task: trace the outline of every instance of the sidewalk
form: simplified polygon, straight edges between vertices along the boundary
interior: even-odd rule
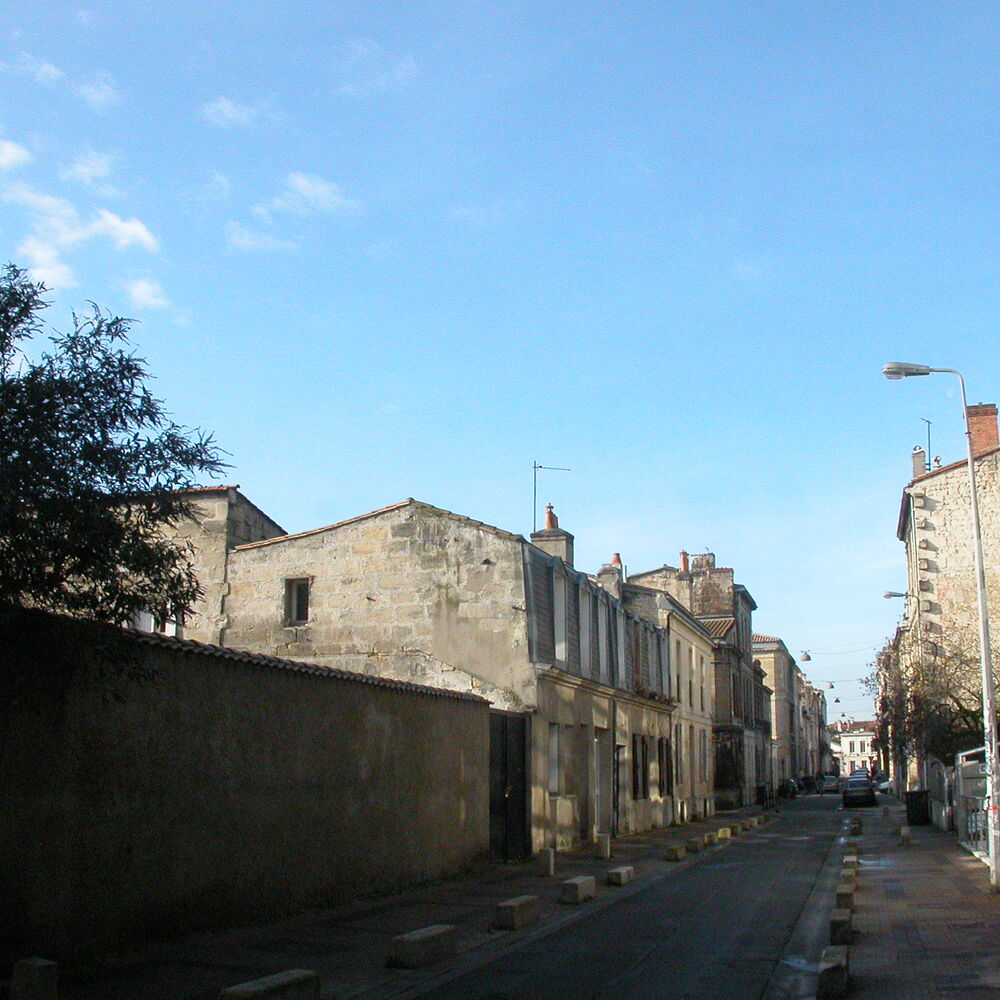
[[[522,943],[526,938],[542,936],[641,889],[659,875],[696,864],[704,853],[692,854],[678,863],[662,860],[668,847],[685,845],[688,840],[762,813],[759,806],[720,814],[704,820],[615,839],[612,859],[597,858],[592,843],[555,857],[555,877],[540,874],[535,861],[500,866],[483,872],[327,910],[312,912],[262,925],[233,929],[160,944],[102,965],[60,973],[60,999],[70,1000],[216,1000],[222,988],[291,968],[316,970],[321,976],[321,997],[342,1000],[388,1000],[415,994],[433,983],[446,981]],[[458,956],[425,968],[413,970],[386,968],[392,937],[435,924],[451,924],[458,928]],[[491,927],[498,902],[526,894],[540,897],[541,920],[522,931],[497,931]],[[581,908],[558,903],[562,881],[578,875],[595,875],[597,898]],[[607,871],[625,865],[635,867],[635,880],[623,887],[607,886]]]
[[[861,849],[854,919],[855,936],[850,948],[851,1000],[983,1000],[1000,998],[1000,896],[989,892],[988,868],[957,845],[954,835],[930,826],[910,826],[911,844],[903,847],[895,828],[906,823],[904,807],[893,801],[885,818],[880,810],[860,810],[864,825],[859,841]]]
[[[534,862],[507,865],[399,893],[272,922],[160,944],[113,962],[61,975],[60,1000],[217,1000],[220,989],[293,967],[319,971],[323,1000],[402,1000],[455,977],[530,940],[550,933],[644,888],[654,879],[699,863],[706,852],[691,854],[679,863],[662,860],[668,848],[762,811],[754,808],[615,840],[612,860],[596,858],[593,844],[557,856],[555,878],[540,874]],[[851,1000],[1000,1000],[1000,896],[988,893],[988,869],[957,846],[952,835],[928,826],[911,827],[911,844],[903,847],[896,829],[905,822],[905,809],[893,799],[884,817],[882,799],[877,809],[858,810],[863,818],[853,940],[850,948]],[[420,970],[386,968],[392,937],[441,922],[458,927],[458,955]],[[517,932],[492,929],[496,903],[527,893],[540,897],[541,920]],[[815,995],[815,965],[826,939],[829,900],[816,905],[814,945],[803,949],[807,965],[797,998]],[[561,881],[577,875],[594,875],[597,883],[597,899],[579,908],[558,903]],[[621,888],[605,885],[609,868],[633,865],[636,879]],[[770,824],[783,831],[796,822],[794,808],[784,809]],[[845,837],[834,844],[829,865],[839,869]]]

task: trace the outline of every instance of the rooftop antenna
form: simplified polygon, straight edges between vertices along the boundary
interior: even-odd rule
[[[925,470],[930,472],[931,468],[931,421],[926,418],[920,418],[927,426],[927,450],[925,456]]]
[[[569,472],[571,469],[559,467],[548,467],[533,461],[533,534],[537,529],[537,474],[538,470],[557,471],[564,471]]]

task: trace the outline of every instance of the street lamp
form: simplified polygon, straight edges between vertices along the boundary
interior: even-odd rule
[[[958,370],[947,368],[934,368],[917,364],[894,362],[883,366],[882,371],[885,378],[893,380],[936,373],[948,373],[957,376],[960,386],[962,410],[966,429],[971,512],[978,609],[984,728],[989,804],[987,809],[990,888],[992,892],[1000,891],[998,879],[998,861],[1000,857],[1000,815],[998,809],[997,797],[1000,792],[1000,760],[997,755],[996,718],[994,706],[995,698],[983,555],[971,429],[969,423],[964,379]]]

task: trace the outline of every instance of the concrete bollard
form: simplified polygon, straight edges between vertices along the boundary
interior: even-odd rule
[[[493,926],[495,929],[508,930],[518,930],[538,920],[540,915],[540,908],[539,897],[535,895],[522,895],[496,904]]]
[[[635,870],[633,866],[622,866],[610,869],[607,873],[607,883],[610,885],[622,886],[633,880],[635,876]]]
[[[13,967],[9,996],[11,1000],[58,1000],[58,965],[54,962],[39,958],[31,958],[17,961]]]
[[[842,879],[838,883],[836,889],[836,899],[835,906],[839,909],[853,909],[856,885],[853,879]]]
[[[249,981],[224,989],[220,993],[220,1000],[320,1000],[320,978],[317,972],[310,970],[294,969]]]
[[[610,859],[612,855],[611,846],[611,835],[608,833],[598,833],[596,843],[596,856],[601,859]]]
[[[457,929],[452,925],[438,924],[415,930],[392,939],[386,964],[398,968],[413,969],[434,963],[457,952]]]
[[[726,840],[731,839],[732,833],[730,827],[721,827],[716,831],[719,842]]]
[[[541,848],[536,856],[536,870],[538,874],[547,877],[552,877],[555,873],[555,848]]]
[[[685,844],[686,849],[688,853],[696,853],[700,851],[704,845],[703,837],[694,837],[688,839]]]
[[[663,859],[667,861],[676,862],[683,860],[686,856],[686,850],[684,846],[680,845],[669,845],[666,849]]]
[[[830,920],[830,943],[834,945],[847,945],[851,943],[852,937],[852,910],[848,908],[837,908],[831,911]]]
[[[561,894],[559,898],[559,902],[573,905],[581,903],[594,898],[596,894],[596,881],[594,876],[578,876],[561,882]]]
[[[816,995],[817,1000],[838,1000],[847,996],[849,985],[849,950],[847,946],[841,945],[832,945],[823,949],[818,969],[819,976]]]
[[[704,834],[704,840],[706,847],[718,844],[719,840],[718,834],[712,830]]]
[[[903,846],[909,846],[911,843],[911,832],[909,826],[901,826],[899,831],[900,839],[900,844]]]

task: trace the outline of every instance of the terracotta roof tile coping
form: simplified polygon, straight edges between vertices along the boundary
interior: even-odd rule
[[[336,529],[409,506],[448,517],[513,541],[526,542],[524,537],[453,512],[410,498],[337,522],[323,526],[294,533],[242,544],[234,547],[239,550],[263,546],[309,536]]]
[[[337,680],[348,681],[384,688],[428,696],[479,702],[487,701],[475,694],[427,686],[315,664],[290,660],[184,639],[132,629],[122,629],[141,644],[167,648],[193,655],[213,656],[233,661]]]
[[[777,637],[756,633],[752,633],[752,642],[757,643],[780,642],[784,641]]]

